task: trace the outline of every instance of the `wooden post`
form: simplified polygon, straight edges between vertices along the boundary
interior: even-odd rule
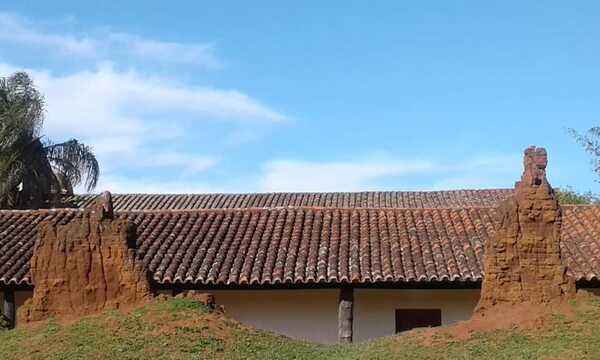
[[[340,287],[339,306],[338,329],[338,337],[340,343],[352,343],[353,339],[353,313],[354,293],[354,289],[351,287]]]
[[[15,324],[16,315],[15,310],[15,302],[14,291],[5,291],[4,293],[3,316],[7,319],[9,328],[14,328]]]

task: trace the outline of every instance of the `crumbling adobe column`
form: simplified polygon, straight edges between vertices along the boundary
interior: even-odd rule
[[[30,267],[30,276],[35,287],[32,299],[28,300],[18,313],[19,322],[34,321],[57,315],[80,315],[106,309],[112,309],[147,299],[150,295],[146,269],[138,258],[134,245],[135,228],[133,223],[122,219],[114,219],[110,193],[104,192],[94,205],[84,210],[81,218],[62,225],[49,221],[41,223]]]
[[[522,302],[543,303],[574,296],[575,292],[575,281],[566,275],[566,267],[562,262],[559,242],[560,238],[561,210],[552,188],[546,179],[547,152],[544,148],[529,147],[524,151],[524,171],[520,180],[516,183],[514,196],[501,203],[496,210],[498,228],[485,245],[484,266],[485,277],[483,281],[480,300],[476,312],[482,312],[496,304],[505,303],[513,304]]]

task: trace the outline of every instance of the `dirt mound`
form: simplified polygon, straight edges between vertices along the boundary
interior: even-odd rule
[[[478,331],[489,332],[499,330],[510,330],[525,331],[535,334],[543,333],[554,326],[552,318],[562,317],[568,322],[576,323],[578,319],[574,311],[573,303],[562,300],[557,300],[552,302],[542,303],[525,302],[516,304],[497,304],[492,311],[474,314],[471,319],[452,326],[421,329],[415,334],[423,339],[425,345],[430,346],[445,339],[462,340],[471,338],[474,333]],[[598,313],[598,308],[588,304],[597,302],[598,297],[584,290],[579,290],[575,297],[578,304],[578,311],[589,311],[593,313]]]
[[[254,336],[255,331],[228,318],[211,308],[214,304],[210,295],[191,294],[186,296],[170,297],[157,297],[140,305],[129,304],[113,311],[103,311],[93,314],[81,316],[62,316],[48,320],[31,322],[22,326],[20,331],[38,335],[23,338],[18,347],[11,350],[0,346],[0,359],[41,358],[66,359],[94,358],[98,359],[121,358],[143,359],[156,358],[218,358],[228,345],[239,341],[242,336]]]
[[[107,309],[115,309],[125,305],[147,300],[150,296],[149,286],[145,268],[139,259],[133,245],[134,226],[128,221],[113,218],[110,194],[105,194],[96,204],[86,210],[81,219],[62,225],[51,222],[42,223],[34,249],[30,272],[31,278],[35,285],[33,296],[18,312],[19,322],[35,321],[58,315],[81,315]]]
[[[521,303],[513,305],[507,304],[499,304],[494,307],[493,311],[489,311],[481,314],[475,314],[470,320],[459,323],[453,326],[434,329],[427,329],[423,334],[427,344],[431,344],[435,339],[449,335],[458,339],[464,339],[468,338],[476,331],[490,331],[508,329],[531,330],[541,330],[546,326],[547,316],[550,313],[571,316],[571,307],[564,302],[560,301],[542,304],[532,303]]]
[[[554,311],[567,316],[530,316],[532,312],[543,313],[549,310],[522,306],[518,309],[507,309],[518,316],[516,327],[504,319],[489,318],[476,325],[472,322],[453,327],[411,331],[393,336],[350,346],[338,345],[326,345],[294,340],[266,331],[254,330],[207,309],[207,304],[187,298],[171,297],[166,301],[153,301],[124,310],[106,311],[65,322],[64,317],[26,324],[19,330],[0,332],[0,359],[28,359],[32,358],[65,359],[180,359],[184,358],[215,359],[378,359],[597,359],[600,352],[600,301],[596,296],[586,301],[569,301],[571,308],[563,308],[562,304]],[[466,338],[454,337],[479,329],[494,329],[508,327],[506,331],[491,331]],[[422,337],[429,333],[430,342],[424,346]]]

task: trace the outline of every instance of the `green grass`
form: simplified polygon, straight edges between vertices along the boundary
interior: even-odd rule
[[[175,313],[190,310],[195,310],[200,311],[206,313],[210,312],[210,308],[202,302],[190,299],[182,298],[175,298],[168,301],[158,303],[158,307],[167,312]]]
[[[250,329],[220,315],[210,313],[209,309],[200,302],[187,299],[172,299],[135,308],[128,312],[112,311],[84,317],[76,322],[64,324],[52,319],[13,330],[0,332],[0,359],[105,359],[145,359],[149,358],[164,359],[384,359],[596,359],[600,357],[600,299],[577,300],[572,302],[572,315],[549,314],[545,317],[543,330],[528,331],[516,330],[476,331],[466,340],[456,339],[449,335],[437,336],[431,345],[425,345],[420,331],[413,331],[398,335],[350,346],[326,345],[294,340],[265,331]]]

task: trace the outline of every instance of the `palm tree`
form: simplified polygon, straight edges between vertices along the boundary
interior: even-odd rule
[[[44,118],[44,100],[27,73],[17,72],[7,77],[0,77],[0,209],[13,208],[21,209],[42,207],[45,202],[66,193],[72,193],[73,188],[83,182],[88,192],[95,188],[99,175],[99,166],[91,148],[73,139],[60,143],[53,143],[41,134]]]

